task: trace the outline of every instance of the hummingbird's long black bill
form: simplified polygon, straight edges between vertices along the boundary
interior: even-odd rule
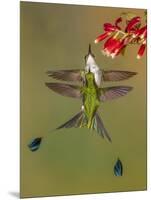
[[[92,54],[91,48],[91,44],[89,44],[88,53],[88,54]]]
[[[92,52],[91,44],[89,44],[88,51],[88,55],[87,56],[91,55],[94,59],[95,57],[95,56]]]
[[[90,43],[88,49],[88,53],[89,54],[85,55],[84,59],[85,57],[85,61],[86,63],[87,59],[90,55],[94,58],[95,58],[95,56],[92,52],[91,48],[91,44]]]

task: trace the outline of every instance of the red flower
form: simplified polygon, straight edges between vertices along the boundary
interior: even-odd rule
[[[138,36],[142,39],[146,39],[147,35],[147,25],[143,27],[139,30],[139,32]]]
[[[117,27],[112,25],[113,24],[107,23],[105,23],[104,26],[104,30],[107,32],[113,32],[117,30],[119,29]]]
[[[116,19],[114,24],[113,25],[110,23],[104,23],[104,31],[106,32],[100,35],[96,38],[95,43],[97,43],[103,40],[107,39],[105,43],[104,42],[104,47],[102,51],[103,54],[107,56],[109,56],[113,58],[121,53],[122,50],[129,44],[133,45],[134,44],[139,44],[141,45],[139,50],[138,53],[137,58],[141,58],[146,48],[147,29],[147,25],[144,26],[140,28],[141,23],[141,19],[139,16],[135,16],[137,17],[133,17],[131,20],[127,21],[126,19],[126,27],[124,31],[123,31],[119,25],[122,21],[122,18],[120,17]],[[110,37],[110,38],[107,37],[111,36]]]
[[[121,16],[120,18],[119,18],[115,21],[115,25],[113,25],[109,23],[105,23],[104,25],[104,29],[105,33],[102,34],[97,37],[94,42],[97,43],[107,38],[111,33],[121,29],[118,25],[122,20]]]
[[[111,50],[121,42],[118,40],[113,36],[111,37],[106,41],[104,45],[104,49],[109,48],[107,49],[111,49]]]
[[[142,44],[139,49],[138,51],[137,58],[138,59],[140,59],[143,55],[146,48],[146,44]]]
[[[147,35],[147,25],[145,25],[145,26],[137,30],[133,33],[133,36],[134,38],[139,37],[142,39],[146,38],[144,39],[146,39]]]
[[[117,18],[115,22],[115,26],[120,30],[122,29],[117,25],[121,22],[122,22],[122,18],[120,17],[118,18]]]
[[[116,47],[111,54],[111,57],[114,58],[121,53],[122,49],[126,47],[125,42],[124,41],[126,40],[122,40],[119,44],[117,47],[116,45]]]
[[[125,30],[125,32],[129,32],[128,33],[132,31],[135,31],[138,24],[140,24],[140,22],[141,18],[137,16],[137,17],[132,18],[129,22]]]
[[[110,32],[106,32],[102,34],[97,37],[94,42],[97,43],[107,38],[110,34]]]
[[[103,54],[109,56],[111,56],[113,58],[119,54],[124,47],[125,45],[124,41],[126,40],[122,39],[120,40],[118,39],[113,36],[114,37],[111,37],[106,41],[104,45],[104,49],[102,51]]]

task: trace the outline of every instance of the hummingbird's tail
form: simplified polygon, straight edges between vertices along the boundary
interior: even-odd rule
[[[65,123],[61,125],[57,128],[56,128],[57,130],[63,128],[70,128],[74,127],[77,128],[86,127],[92,130],[94,130],[100,135],[104,138],[105,136],[111,143],[111,139],[106,129],[105,128],[103,123],[102,120],[98,114],[99,113],[95,113],[95,114],[89,126],[89,122],[85,114],[82,110]],[[40,147],[43,139],[42,137],[38,137],[33,139],[32,139],[28,145],[29,149],[33,152],[38,150]]]
[[[94,117],[93,124],[93,129],[97,131],[96,132],[104,138],[105,137],[111,142],[112,142],[111,137],[110,137],[108,132],[104,126],[103,122],[101,118],[98,114],[97,111]]]
[[[86,124],[86,120],[85,115],[83,111],[81,111],[78,113],[69,120],[63,124],[56,128],[57,129],[65,128],[69,128],[76,127],[74,128],[80,127],[84,127],[84,124]]]
[[[88,126],[89,122],[84,112],[82,111],[81,111],[78,113],[69,120],[63,124],[56,128],[57,130],[63,128],[73,128],[71,127],[78,128],[86,127],[93,130],[94,130],[100,135],[104,138],[105,136],[111,143],[111,139],[109,135],[109,134],[105,128],[103,123],[102,120],[98,114],[99,113],[96,113],[92,121],[91,126]]]

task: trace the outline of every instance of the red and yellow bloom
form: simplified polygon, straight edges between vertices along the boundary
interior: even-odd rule
[[[138,51],[137,57],[138,59],[142,57],[146,48],[147,30],[147,25],[141,27],[141,18],[139,16],[133,17],[131,20],[127,21],[126,22],[126,26],[124,30],[124,32],[119,25],[123,20],[122,17],[116,19],[116,20],[113,26],[111,23],[105,23],[103,28],[105,32],[97,37],[94,42],[97,43],[107,39],[104,44],[104,47],[102,51],[103,54],[109,57],[114,58],[121,53],[124,48],[129,44],[140,44],[140,47]]]

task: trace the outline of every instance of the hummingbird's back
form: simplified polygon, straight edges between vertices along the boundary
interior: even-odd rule
[[[93,73],[90,72],[86,74],[86,83],[84,87],[83,93],[83,97],[84,111],[88,120],[92,120],[93,117],[96,111],[100,104],[98,97],[97,88],[96,83],[95,85],[94,77]]]

